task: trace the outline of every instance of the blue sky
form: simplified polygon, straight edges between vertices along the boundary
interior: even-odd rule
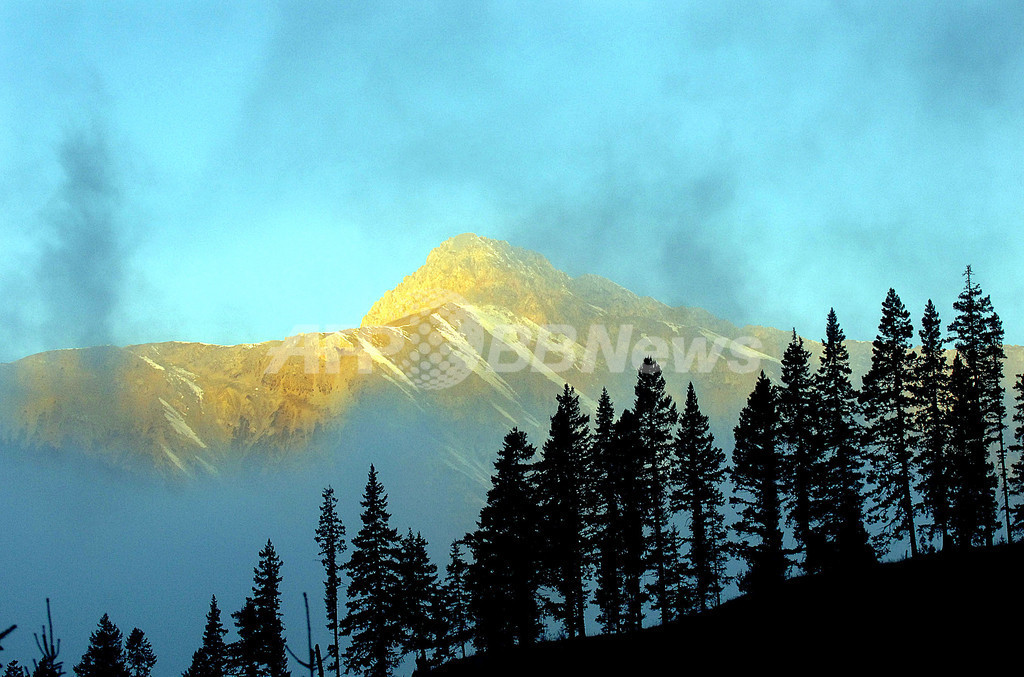
[[[820,337],[830,305],[851,337],[872,338],[886,289],[896,287],[916,319],[931,296],[947,321],[968,262],[1004,320],[1008,342],[1024,343],[1024,245],[1024,3],[1008,2],[407,2],[48,2],[0,0],[0,361],[51,348],[178,339],[230,343],[282,338],[299,325],[355,326],[374,300],[422,263],[433,245],[468,230],[540,251],[569,273],[594,272],[669,303],[703,307],[738,324],[768,324]]]

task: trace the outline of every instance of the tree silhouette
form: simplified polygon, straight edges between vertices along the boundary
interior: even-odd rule
[[[1016,425],[1013,430],[1014,436],[1014,443],[1010,449],[1019,454],[1019,460],[1013,466],[1013,475],[1009,478],[1010,486],[1010,493],[1019,500],[1012,509],[1011,516],[1013,529],[1019,531],[1024,530],[1024,374],[1019,374],[1013,388],[1016,393],[1014,411],[1012,419]]]
[[[839,324],[834,309],[830,309],[827,319],[826,332],[819,368],[815,376],[815,393],[817,400],[817,424],[815,440],[826,467],[821,515],[824,533],[831,538],[832,553],[838,565],[844,567],[855,567],[874,560],[874,554],[868,542],[868,533],[864,523],[864,463],[859,426],[856,420],[857,396],[850,382],[849,354],[845,346],[845,336]]]
[[[774,587],[784,580],[788,568],[781,526],[781,497],[782,483],[780,454],[778,448],[779,424],[775,392],[768,378],[762,371],[734,429],[735,442],[731,472],[734,488],[730,503],[739,508],[737,522],[732,526],[739,538],[736,547],[737,552],[746,563],[747,570],[740,580],[741,589],[748,592],[759,592]]]
[[[212,596],[209,610],[206,619],[206,623],[201,647],[193,654],[192,663],[182,677],[226,677],[228,664],[228,648],[223,640],[227,631],[222,624],[220,610],[215,596]]]
[[[693,578],[693,607],[698,611],[703,611],[719,603],[725,580],[726,548],[727,535],[725,531],[723,510],[725,501],[721,488],[725,478],[725,454],[715,446],[707,417],[701,413],[693,384],[690,382],[675,441],[673,471],[675,488],[671,495],[672,512],[684,511],[689,516],[690,536],[681,540],[688,548],[685,557],[687,573]]]
[[[615,416],[613,404],[606,388],[602,390],[596,413],[591,455],[593,465],[595,510],[594,517],[594,539],[596,563],[596,579],[595,598],[599,611],[597,619],[606,633],[619,632],[623,626],[623,578],[619,530],[621,529],[621,469],[615,433]]]
[[[485,504],[481,510],[477,529],[468,539],[474,556],[468,575],[472,614],[476,631],[473,643],[482,651],[502,650],[516,644],[525,645],[534,643],[542,631],[541,623],[538,522],[539,517],[530,463],[536,452],[535,447],[529,443],[525,433],[514,428],[505,437],[496,462]]]
[[[29,674],[27,669],[20,665],[17,660],[12,660],[6,667],[3,673],[3,677],[25,677]]]
[[[871,367],[865,376],[859,397],[865,422],[865,440],[874,452],[869,455],[868,483],[872,486],[868,496],[874,499],[874,519],[883,525],[875,540],[880,551],[901,538],[909,537],[912,558],[918,554],[913,491],[915,480],[912,471],[914,441],[912,424],[913,412],[912,388],[915,376],[916,354],[912,351],[910,342],[913,332],[908,312],[894,289],[890,288],[882,305],[882,313],[877,336],[872,345]]]
[[[401,539],[397,561],[399,616],[403,631],[402,652],[415,654],[417,667],[428,668],[440,663],[437,652],[444,634],[441,630],[444,619],[441,606],[441,592],[438,586],[436,566],[430,561],[427,551],[427,543],[420,533],[414,534],[410,528],[407,535]]]
[[[669,498],[671,494],[671,457],[673,441],[673,431],[677,418],[676,406],[666,391],[661,368],[653,358],[647,356],[638,370],[633,411],[636,418],[637,439],[638,445],[635,450],[644,461],[644,475],[648,488],[647,519],[649,534],[648,549],[648,565],[653,573],[653,580],[648,587],[653,605],[663,623],[670,621],[676,607],[667,583],[671,568],[678,563],[678,552],[672,550],[668,537],[670,514]]]
[[[153,668],[157,661],[157,658],[148,639],[140,628],[134,628],[125,643],[125,663],[130,677],[150,677]]]
[[[33,677],[60,677],[65,674],[63,667],[63,662],[58,660],[60,648],[60,640],[56,640],[54,636],[50,601],[48,597],[46,601],[47,615],[47,625],[42,627],[40,635],[33,633],[34,640],[41,654],[40,661],[33,660]]]
[[[442,588],[445,601],[444,609],[447,615],[446,624],[449,630],[448,641],[452,654],[455,646],[459,647],[462,659],[466,657],[466,644],[472,640],[472,629],[470,614],[471,601],[468,585],[469,566],[462,554],[463,541],[454,541],[451,545],[444,583]]]
[[[259,554],[259,561],[254,570],[253,596],[246,599],[243,609],[232,615],[236,622],[239,638],[232,648],[233,659],[238,670],[246,676],[273,677],[289,677],[280,598],[281,564],[272,543],[270,539]]]
[[[945,357],[940,318],[932,300],[927,301],[919,334],[921,345],[919,357],[916,363],[913,385],[914,424],[918,449],[915,459],[920,478],[918,486],[923,511],[930,517],[931,523],[925,527],[930,538],[938,537],[944,550],[948,545],[950,521],[951,468],[948,449],[948,396],[949,366]]]
[[[346,605],[347,614],[340,622],[341,632],[352,639],[343,656],[346,671],[357,671],[372,677],[387,677],[399,663],[402,632],[398,595],[399,585],[397,566],[399,554],[399,539],[396,531],[391,528],[387,494],[379,480],[375,468],[371,465],[362,501],[361,526],[359,532],[352,540],[352,552],[346,567],[350,580]]]
[[[129,677],[122,643],[123,637],[121,632],[110,620],[106,613],[101,618],[97,628],[90,636],[90,643],[80,662],[74,667],[74,671],[78,677]]]
[[[341,671],[339,648],[339,592],[341,585],[341,565],[340,558],[345,550],[345,528],[337,513],[337,501],[332,487],[328,486],[323,491],[319,521],[315,536],[325,573],[324,585],[325,589],[324,599],[327,619],[327,629],[331,634],[332,640],[327,649],[328,661],[327,670],[333,670],[340,677]]]
[[[591,559],[593,512],[592,490],[593,486],[590,447],[589,417],[580,412],[579,399],[572,387],[565,383],[562,393],[557,396],[557,410],[550,420],[549,435],[543,446],[544,456],[536,465],[536,478],[540,511],[540,538],[542,546],[542,566],[545,583],[555,590],[560,600],[549,603],[552,613],[562,624],[568,637],[585,635],[584,614],[587,603],[586,580]]]
[[[643,606],[647,599],[647,594],[643,584],[646,568],[647,541],[645,531],[650,502],[650,493],[646,475],[645,459],[639,452],[641,445],[638,419],[632,410],[624,410],[615,426],[614,447],[615,466],[618,479],[616,486],[618,498],[618,509],[617,522],[612,531],[619,543],[622,589],[621,594],[623,614],[622,630],[638,630],[642,627],[644,618]]]

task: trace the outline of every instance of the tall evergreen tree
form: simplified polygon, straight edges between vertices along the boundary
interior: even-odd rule
[[[472,640],[472,630],[470,612],[471,602],[468,584],[469,566],[462,554],[463,541],[453,541],[449,553],[449,561],[446,567],[445,577],[443,588],[449,633],[448,640],[453,654],[455,646],[459,648],[462,658],[466,658],[466,644]]]
[[[978,545],[991,543],[997,519],[997,507],[995,495],[997,481],[994,469],[989,458],[983,397],[979,390],[979,382],[958,353],[954,359],[950,380],[949,438],[951,501],[951,525],[957,547],[963,550]]]
[[[388,677],[401,660],[400,649],[402,641],[401,610],[398,597],[400,584],[397,569],[400,543],[397,533],[390,525],[390,515],[387,510],[388,497],[373,465],[371,465],[362,501],[361,526],[359,532],[352,540],[352,552],[346,567],[350,580],[346,605],[347,614],[340,622],[340,631],[352,639],[343,656],[346,672],[359,672],[370,677]]]
[[[150,677],[153,668],[157,662],[157,658],[148,639],[139,628],[134,628],[125,643],[125,663],[130,677]]]
[[[238,671],[248,677],[288,677],[287,662],[280,596],[281,564],[272,543],[270,539],[259,554],[259,562],[254,569],[253,596],[247,598],[243,608],[232,615],[236,622],[239,638],[231,647],[232,661]]]
[[[415,654],[417,667],[426,668],[439,664],[437,650],[443,638],[439,629],[445,618],[439,614],[441,592],[438,585],[436,566],[430,561],[427,549],[427,542],[419,532],[414,534],[410,528],[407,535],[401,539],[397,562],[400,620],[403,630],[402,651]]]
[[[1001,321],[993,309],[990,297],[982,294],[981,286],[974,282],[971,266],[967,266],[964,274],[965,286],[954,305],[957,315],[948,328],[955,348],[963,363],[963,376],[970,381],[979,398],[984,425],[977,433],[982,435],[985,445],[996,444],[1003,482],[1005,499],[1008,495],[1005,491],[1005,449],[1003,439],[1005,411],[1002,386],[1003,363],[1005,356],[1002,346],[1003,333]],[[985,541],[990,544],[993,540],[996,523],[987,521],[983,528]],[[1004,501],[1004,513],[1008,511],[1008,499]]]
[[[730,503],[738,508],[738,520],[733,527],[740,539],[735,548],[748,567],[740,582],[741,589],[750,592],[757,592],[772,588],[784,580],[788,567],[788,563],[783,541],[781,499],[783,485],[781,471],[781,456],[778,448],[779,424],[776,395],[768,378],[762,371],[734,429],[735,442],[731,472],[734,488]]]
[[[646,568],[647,539],[645,529],[650,511],[650,492],[645,473],[646,469],[644,456],[640,453],[642,442],[638,418],[632,410],[625,410],[615,424],[614,439],[614,465],[618,479],[616,486],[618,501],[617,521],[611,531],[619,541],[622,609],[621,630],[638,630],[642,627],[644,618],[644,605],[647,600],[647,592],[643,584]]]
[[[100,620],[97,628],[90,636],[90,641],[86,651],[81,660],[73,669],[78,677],[130,677],[125,662],[122,633],[110,620],[106,613]]]
[[[222,623],[220,610],[215,596],[212,596],[209,610],[206,619],[206,623],[201,647],[194,654],[190,667],[183,673],[183,677],[226,677],[228,665],[228,649],[224,641],[224,637],[227,632]]]
[[[915,377],[916,357],[910,343],[913,331],[908,312],[894,289],[890,288],[882,305],[882,314],[876,338],[873,343],[871,367],[865,376],[859,397],[865,422],[865,440],[872,450],[868,457],[870,467],[867,478],[872,487],[868,495],[873,499],[875,520],[883,525],[876,538],[878,549],[884,549],[897,539],[909,538],[912,558],[918,554],[913,491],[915,480],[912,470],[914,445],[912,389]]]
[[[675,441],[673,470],[675,487],[671,495],[671,508],[673,512],[685,511],[689,519],[690,535],[681,541],[689,547],[685,555],[686,571],[692,578],[692,602],[694,610],[703,611],[718,604],[725,583],[726,539],[723,510],[725,501],[721,488],[725,478],[725,453],[714,445],[714,438],[710,431],[709,418],[701,413],[692,381],[688,389]]]
[[[345,538],[345,528],[337,512],[337,500],[332,487],[328,486],[323,491],[319,521],[315,536],[325,573],[324,585],[325,589],[324,599],[326,611],[327,629],[331,634],[332,640],[327,648],[328,662],[326,669],[335,671],[336,675],[340,677],[341,669],[339,647],[339,591],[341,587],[341,573],[342,565],[339,559],[346,549]]]
[[[550,421],[549,435],[543,446],[543,458],[535,465],[540,509],[540,535],[542,546],[542,561],[545,583],[554,589],[558,599],[548,604],[553,614],[562,624],[568,637],[585,636],[584,614],[588,597],[585,582],[588,576],[593,540],[592,530],[593,518],[591,447],[588,416],[581,413],[578,396],[570,385],[565,384],[562,393],[557,396],[557,409]]]
[[[918,486],[923,511],[931,519],[925,530],[930,539],[938,538],[943,549],[948,545],[950,521],[950,492],[951,472],[948,449],[948,396],[949,366],[945,357],[940,318],[932,301],[928,299],[919,332],[921,347],[916,363],[912,390],[914,411],[913,419],[917,448],[915,459],[920,479]]]
[[[860,442],[860,429],[855,417],[857,406],[857,395],[850,382],[849,354],[845,346],[845,335],[840,326],[834,309],[830,309],[827,319],[826,332],[819,368],[815,376],[815,393],[817,400],[817,423],[815,440],[826,467],[823,495],[825,499],[820,506],[823,531],[831,540],[831,552],[837,564],[842,567],[859,566],[874,559],[864,521],[864,502],[865,496],[863,447]]]
[[[794,536],[805,556],[801,565],[806,574],[821,571],[824,552],[824,539],[815,522],[815,516],[820,515],[823,502],[822,487],[825,470],[814,436],[815,411],[814,386],[810,368],[810,353],[794,329],[791,340],[783,354],[781,379],[782,383],[778,390],[779,438],[783,448],[783,471],[788,517],[794,528]]]
[[[595,524],[596,575],[595,598],[599,611],[597,619],[606,633],[614,633],[622,630],[624,617],[623,600],[623,582],[619,530],[621,526],[621,473],[615,434],[615,411],[607,389],[602,389],[595,417],[595,427],[592,445],[592,461],[594,470]]]
[[[1012,529],[1019,531],[1024,531],[1024,374],[1019,374],[1013,388],[1016,393],[1014,411],[1012,419],[1016,425],[1013,430],[1014,436],[1014,442],[1010,449],[1018,453],[1018,461],[1012,467],[1013,474],[1009,478],[1010,487],[1009,492],[1018,500],[1011,510]]]
[[[468,539],[473,555],[468,578],[475,631],[474,643],[482,652],[500,650],[517,644],[526,645],[536,642],[542,630],[541,617],[538,526],[539,518],[531,462],[537,449],[528,442],[526,433],[514,428],[505,437],[497,458],[491,487],[479,517],[478,528]]]
[[[671,475],[671,458],[673,442],[673,430],[678,417],[676,407],[670,395],[665,392],[665,382],[661,368],[653,358],[648,356],[639,368],[635,388],[634,414],[636,418],[639,445],[635,450],[643,459],[648,492],[648,564],[654,579],[648,587],[653,605],[663,624],[671,620],[675,607],[668,584],[668,575],[678,559],[678,552],[673,550],[668,538],[670,515]]]

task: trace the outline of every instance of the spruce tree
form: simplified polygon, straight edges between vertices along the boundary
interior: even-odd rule
[[[945,357],[940,318],[934,305],[930,299],[926,305],[919,334],[922,346],[916,363],[912,390],[914,411],[913,421],[917,447],[916,462],[919,478],[918,490],[920,494],[922,511],[931,519],[925,530],[930,539],[938,538],[942,549],[949,545],[951,468],[948,449],[948,398],[949,366]]]
[[[611,530],[619,541],[622,609],[621,630],[640,630],[644,620],[643,606],[647,600],[647,592],[643,584],[646,571],[646,554],[648,546],[645,529],[650,511],[650,492],[645,473],[646,469],[644,456],[640,452],[642,443],[638,419],[633,410],[625,410],[615,424],[614,439],[614,464],[618,478],[616,487],[618,498],[617,524]]]
[[[74,666],[74,671],[78,677],[130,677],[125,662],[122,633],[110,620],[106,613],[100,620],[97,628],[90,636],[90,641],[86,651],[79,663]]]
[[[675,607],[668,584],[668,576],[678,557],[678,552],[673,550],[668,538],[670,516],[671,474],[671,457],[673,441],[673,429],[677,420],[677,410],[671,397],[665,391],[665,382],[661,368],[653,358],[647,356],[638,370],[633,411],[636,418],[639,446],[634,450],[642,456],[648,493],[647,508],[647,521],[649,536],[647,552],[648,566],[654,577],[648,588],[654,608],[663,624],[671,620]]]
[[[690,535],[680,540],[689,547],[685,555],[686,571],[692,579],[692,606],[697,611],[704,611],[718,604],[725,583],[726,539],[723,510],[725,501],[721,488],[726,473],[725,456],[722,450],[714,446],[714,438],[710,431],[709,418],[701,413],[692,381],[688,386],[687,394],[675,440],[673,474],[675,488],[671,495],[671,507],[673,512],[685,511],[689,519]]]
[[[427,551],[427,542],[419,532],[414,534],[411,530],[401,539],[397,562],[398,584],[398,598],[402,631],[402,652],[415,654],[417,667],[428,667],[438,664],[436,651],[442,637],[438,630],[444,618],[438,616],[440,595],[437,578],[437,568],[430,560]]]
[[[150,677],[152,670],[157,660],[156,656],[148,639],[140,629],[134,628],[125,643],[125,663],[130,677]]]
[[[237,638],[228,648],[228,663],[231,673],[237,677],[265,677],[266,671],[262,663],[262,653],[260,617],[256,604],[252,597],[246,597],[242,607],[231,615],[235,623]]]
[[[388,677],[401,660],[400,649],[402,641],[401,612],[397,566],[399,554],[399,539],[396,531],[390,527],[390,515],[387,510],[388,497],[373,465],[371,465],[362,501],[361,526],[359,532],[351,541],[352,553],[345,567],[350,580],[346,604],[347,613],[340,623],[341,632],[352,639],[343,656],[346,671],[354,671],[372,677]]]
[[[267,677],[288,677],[286,646],[281,609],[280,587],[281,581],[281,561],[277,555],[272,543],[269,539],[267,544],[260,552],[258,565],[254,568],[253,599],[257,625],[256,646],[258,663]]]
[[[593,518],[591,448],[588,416],[581,413],[578,396],[570,385],[565,384],[562,393],[557,396],[557,410],[550,420],[549,435],[543,446],[543,458],[536,464],[536,477],[540,510],[540,536],[542,547],[542,564],[545,583],[555,591],[559,600],[549,603],[552,614],[560,621],[567,636],[571,638],[585,635],[584,615],[588,597],[585,582],[588,577],[593,541],[592,530]]]
[[[872,450],[868,457],[869,461],[868,483],[872,486],[869,495],[873,500],[874,519],[883,525],[876,538],[877,547],[882,550],[898,539],[909,538],[911,556],[916,557],[918,553],[913,490],[915,479],[912,470],[914,445],[912,388],[915,376],[916,356],[910,344],[913,332],[908,312],[894,289],[890,288],[882,305],[882,314],[876,338],[873,343],[871,367],[865,376],[859,397],[865,422],[865,440]]]
[[[606,388],[602,390],[595,417],[595,426],[592,445],[592,461],[594,470],[595,526],[596,575],[595,598],[599,611],[597,618],[605,633],[615,633],[623,628],[623,583],[619,531],[621,527],[621,475],[615,432],[615,416],[613,404]]]
[[[458,646],[462,658],[466,658],[466,646],[472,639],[472,630],[470,612],[471,602],[468,584],[469,566],[462,554],[463,541],[453,541],[449,553],[449,561],[446,567],[443,589],[449,634],[448,639],[450,649]]]
[[[206,619],[206,623],[201,647],[194,653],[191,665],[182,677],[223,677],[227,676],[228,660],[228,648],[223,640],[227,631],[221,623],[221,613],[215,596],[212,596],[209,610]]]
[[[800,565],[807,574],[821,571],[823,565],[824,539],[814,517],[822,513],[824,466],[814,436],[816,415],[815,411],[814,384],[810,368],[810,352],[805,348],[803,338],[797,337],[795,327],[782,359],[781,385],[778,391],[779,435],[783,450],[783,472],[788,519],[794,528],[794,536],[805,557]]]
[[[1010,449],[1018,454],[1018,461],[1013,466],[1012,470],[1013,474],[1009,477],[1009,492],[1018,500],[1011,510],[1012,529],[1019,531],[1024,530],[1024,374],[1019,374],[1013,388],[1016,393],[1014,411],[1012,419],[1016,425],[1013,429],[1014,442]]]
[[[17,660],[13,660],[4,668],[3,677],[25,677],[29,674],[27,669],[20,665]]]
[[[345,550],[345,528],[337,512],[337,500],[332,487],[328,486],[323,491],[319,521],[315,536],[325,573],[324,587],[325,591],[324,598],[328,631],[331,635],[331,641],[327,648],[328,661],[325,669],[334,671],[340,677],[341,671],[339,648],[339,591],[341,587],[341,565],[340,558]]]
[[[739,538],[735,549],[746,564],[747,570],[739,581],[741,590],[754,593],[775,587],[785,579],[788,563],[783,543],[781,497],[783,487],[779,444],[779,421],[776,395],[768,378],[762,371],[734,429],[735,442],[731,470],[734,492],[729,502],[738,508],[738,521],[732,526]]]
[[[845,336],[839,324],[834,309],[830,309],[827,319],[826,332],[819,368],[815,376],[815,395],[817,399],[817,421],[815,441],[825,467],[823,499],[820,509],[824,534],[831,539],[830,554],[835,557],[835,563],[842,567],[860,566],[874,560],[864,519],[864,455],[860,437],[861,431],[855,417],[857,406],[857,395],[850,382],[849,354],[845,346]]]
[[[473,555],[468,577],[472,614],[475,629],[474,644],[484,652],[504,649],[516,645],[527,645],[535,643],[542,630],[539,588],[541,584],[538,528],[539,516],[531,465],[536,449],[528,441],[525,433],[514,428],[505,437],[497,458],[485,504],[481,510],[477,529],[468,539]]]

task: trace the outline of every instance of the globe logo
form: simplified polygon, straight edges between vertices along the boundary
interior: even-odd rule
[[[439,390],[451,387],[463,381],[472,371],[479,360],[483,344],[483,329],[470,313],[465,310],[466,301],[456,294],[445,291],[435,290],[418,294],[413,304],[420,309],[406,318],[407,325],[403,329],[408,339],[408,348],[402,351],[395,362],[414,385],[425,390]]]

